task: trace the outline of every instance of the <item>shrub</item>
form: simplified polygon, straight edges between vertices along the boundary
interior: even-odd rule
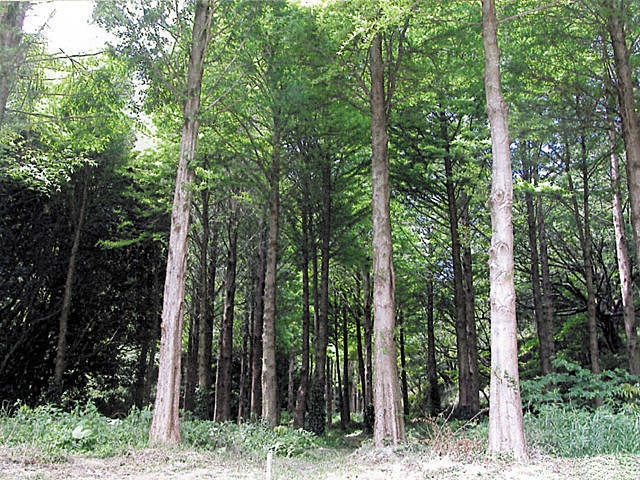
[[[544,376],[522,381],[521,385],[523,405],[529,410],[534,410],[544,404],[570,404],[578,408],[593,407],[596,399],[602,399],[606,405],[615,410],[623,409],[628,410],[640,410],[640,378],[620,369],[605,371],[599,374],[595,374],[579,365],[563,358],[559,357],[553,360],[554,372]]]
[[[125,419],[110,419],[101,415],[92,403],[82,407],[77,407],[68,413],[52,405],[45,405],[34,408],[20,406],[13,415],[4,414],[0,418],[0,440],[7,446],[28,446],[48,457],[58,457],[74,453],[90,453],[100,456],[112,456],[123,452],[131,448],[141,448],[147,446],[151,413],[147,410],[133,409]]]
[[[318,446],[318,438],[313,433],[300,429],[293,429],[282,425],[272,428],[264,423],[245,423],[238,425],[234,423],[213,423],[210,428],[210,441],[213,448],[233,451],[234,453],[256,454],[261,457],[270,451],[277,455],[287,457],[298,456],[313,448]]]

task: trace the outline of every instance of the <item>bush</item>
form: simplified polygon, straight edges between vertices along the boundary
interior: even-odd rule
[[[605,371],[599,374],[594,374],[580,365],[560,357],[553,360],[554,372],[544,376],[522,381],[521,386],[523,405],[529,410],[534,410],[545,404],[569,404],[578,408],[594,407],[596,399],[602,399],[604,403],[614,410],[640,410],[640,378],[620,369]]]
[[[48,457],[58,457],[69,454],[90,452],[95,455],[103,457],[117,455],[131,448],[142,448],[148,445],[148,433],[151,417],[150,411],[133,409],[125,419],[110,419],[100,414],[94,405],[90,404],[83,407],[77,407],[68,413],[52,405],[44,405],[33,409],[26,406],[20,406],[13,415],[4,414],[0,418],[0,439],[6,446],[28,446]]]
[[[294,429],[281,425],[273,428],[263,423],[245,423],[238,425],[234,423],[227,423],[219,424],[213,423],[210,428],[210,441],[213,448],[229,450],[235,453],[256,454],[261,457],[270,451],[277,455],[287,457],[298,456],[318,446],[318,439],[313,433],[300,429]]]
[[[640,454],[640,412],[617,412],[606,406],[593,411],[585,409],[572,408],[555,405],[542,405],[537,414],[529,413],[525,415],[525,427],[530,445],[541,450],[545,453],[562,457],[580,457],[613,454]]]

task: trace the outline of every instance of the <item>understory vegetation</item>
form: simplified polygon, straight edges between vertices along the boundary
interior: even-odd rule
[[[64,411],[54,406],[44,405],[33,408],[23,405],[12,412],[5,408],[0,418],[0,445],[6,448],[32,452],[41,461],[63,461],[68,455],[84,455],[94,457],[113,457],[149,447],[148,434],[151,418],[151,410],[133,408],[126,417],[114,419],[103,416],[94,405],[89,404],[69,411]],[[624,409],[615,409],[608,405],[595,410],[560,404],[547,404],[525,415],[526,430],[531,450],[536,454],[558,457],[578,457],[627,454],[640,455],[640,409],[637,405]],[[282,425],[274,429],[263,423],[217,423],[212,421],[196,419],[187,414],[181,420],[182,448],[257,460],[265,457],[270,452],[279,457],[304,457],[317,455],[317,451],[366,449],[371,440],[355,424],[347,432],[337,429],[328,429],[324,435],[317,436],[307,431]],[[482,458],[486,450],[487,424],[486,418],[469,421],[453,421],[440,417],[415,419],[408,423],[409,442],[400,449],[410,452],[423,452],[467,462]]]

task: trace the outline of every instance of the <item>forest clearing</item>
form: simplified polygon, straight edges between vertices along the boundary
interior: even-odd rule
[[[640,2],[629,0],[481,0],[131,0],[121,1],[0,1],[0,478],[391,478],[637,478],[640,430],[640,79]],[[56,15],[62,31],[78,48],[66,50],[53,42]],[[80,24],[98,31],[97,50],[86,50]]]

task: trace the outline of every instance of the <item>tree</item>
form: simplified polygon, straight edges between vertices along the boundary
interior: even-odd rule
[[[502,93],[500,67],[500,54],[497,41],[497,23],[494,0],[482,0],[482,25],[485,60],[485,86],[487,111],[491,132],[493,165],[491,194],[489,200],[492,224],[491,247],[489,251],[491,320],[491,364],[489,430],[489,450],[493,453],[508,453],[519,459],[527,459],[527,447],[525,442],[521,399],[520,394],[517,347],[513,247],[512,215],[511,211],[513,191],[508,126],[508,109]]]
[[[192,163],[195,156],[200,118],[200,97],[206,49],[210,40],[210,30],[213,9],[210,0],[199,0],[196,5],[190,53],[186,82],[186,96],[183,109],[183,122],[175,190],[172,210],[168,257],[163,300],[159,372],[157,390],[149,441],[153,443],[176,443],[180,441],[179,418],[180,368],[182,340],[183,308],[188,232],[191,202],[190,184],[193,180]]]
[[[8,99],[18,78],[22,66],[26,51],[25,45],[22,44],[22,28],[27,10],[28,10],[30,3],[23,1],[16,2],[3,2],[0,6],[0,127],[4,123]]]
[[[393,267],[391,229],[388,142],[388,110],[392,91],[385,94],[385,67],[382,54],[382,33],[378,32],[374,35],[370,48],[369,55],[371,82],[370,96],[372,153],[372,204],[373,236],[373,301],[374,323],[373,396],[375,420],[374,429],[374,442],[379,448],[388,439],[395,444],[405,440],[404,422],[399,383],[394,334],[395,325],[394,296],[395,283]]]
[[[626,19],[629,18],[631,3],[625,0],[616,3],[611,0],[603,0],[602,4],[613,49],[615,71],[617,79],[615,83],[617,87],[619,110],[621,121],[627,161],[626,165],[628,190],[631,209],[631,218],[636,248],[636,252],[640,252],[640,120],[638,116],[632,68],[630,64],[630,53],[626,35],[628,28]]]

